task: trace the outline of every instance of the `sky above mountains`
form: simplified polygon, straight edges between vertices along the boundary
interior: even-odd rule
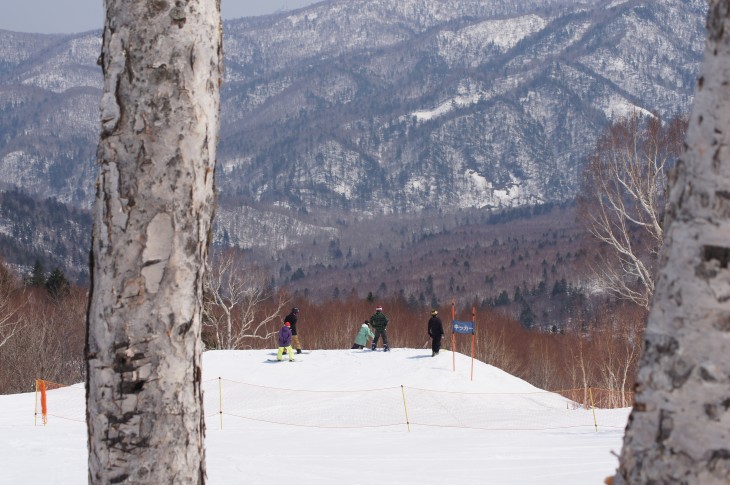
[[[0,29],[21,32],[44,33],[76,33],[103,28],[103,10],[104,0],[0,0]],[[296,9],[314,3],[319,0],[221,0],[222,18],[226,20],[249,16],[265,15],[279,11]]]

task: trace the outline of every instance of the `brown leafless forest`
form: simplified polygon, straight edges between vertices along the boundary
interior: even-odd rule
[[[85,315],[87,299],[86,289],[71,286],[59,294],[51,294],[46,288],[27,285],[3,265],[0,260],[0,323],[0,388],[0,393],[30,392],[34,389],[35,379],[40,378],[64,384],[82,382],[84,375],[84,365],[83,351],[85,339]]]
[[[606,300],[594,300],[590,313],[584,310],[587,306],[576,306],[564,326],[547,330],[529,329],[501,309],[476,298],[466,299],[455,296],[456,320],[470,320],[473,307],[476,312],[475,358],[500,368],[541,388],[557,391],[579,389],[568,394],[576,400],[587,400],[587,387],[593,387],[598,404],[605,406],[625,406],[630,403],[634,372],[641,344],[645,313],[638,306]],[[87,289],[74,287],[60,295],[51,296],[44,288],[28,286],[3,266],[0,304],[4,317],[0,332],[0,394],[32,391],[36,377],[67,385],[84,379],[83,355]],[[367,299],[354,295],[343,298],[315,301],[281,291],[259,294],[256,308],[229,306],[234,334],[238,326],[247,325],[253,320],[269,320],[256,329],[256,336],[239,340],[235,348],[275,348],[275,334],[284,316],[292,305],[300,309],[299,333],[304,349],[349,349],[362,322],[371,316],[376,305],[382,305],[390,320],[389,337],[393,347],[420,348],[430,354],[430,341],[425,327],[432,307],[416,303],[400,296]],[[447,333],[443,348],[451,350],[451,301],[438,306]],[[216,348],[215,319],[211,318],[204,329],[204,340],[209,348]],[[468,355],[471,351],[471,338],[459,334],[454,350]]]

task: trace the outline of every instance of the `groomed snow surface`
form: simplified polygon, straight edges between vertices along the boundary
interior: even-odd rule
[[[452,353],[445,351],[433,358],[429,349],[393,349],[389,353],[360,350],[317,350],[297,356],[297,362],[271,362],[275,355],[271,350],[205,352],[203,359],[207,434],[206,443],[208,484],[399,484],[599,484],[616,469],[628,409],[595,411],[597,430],[592,412],[556,394],[547,393],[492,366],[474,360],[473,381],[470,356],[456,354],[454,371]],[[87,482],[83,384],[48,392],[48,422],[45,427],[35,415],[35,393],[0,396],[0,457],[0,483],[47,484],[79,484]]]

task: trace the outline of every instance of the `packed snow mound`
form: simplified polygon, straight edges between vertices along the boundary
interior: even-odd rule
[[[250,384],[304,390],[322,390],[341,391],[403,386],[454,392],[504,393],[528,393],[542,391],[536,387],[493,366],[474,360],[473,382],[471,378],[472,359],[468,356],[443,350],[435,357],[431,357],[431,350],[398,348],[393,348],[388,352],[365,350],[315,350],[307,353],[295,355],[297,362],[291,364],[286,360],[280,363],[268,360],[276,358],[273,350],[209,351],[203,354],[203,380],[221,378],[239,381]]]
[[[204,356],[204,407],[207,414],[215,410],[236,418],[236,426],[249,422],[318,428],[359,428],[396,427],[406,425],[467,428],[487,430],[512,430],[574,428],[591,428],[597,425],[590,410],[561,395],[539,389],[503,371],[463,355],[444,351],[432,358],[430,350],[393,349],[389,352],[362,350],[323,350],[295,355],[296,362],[276,361],[270,350],[207,352]],[[608,412],[601,416],[600,426],[624,426],[625,415]]]
[[[440,483],[521,485],[527,483],[557,483],[568,485],[600,483],[615,471],[628,409],[593,411],[572,405],[566,398],[537,388],[498,369],[475,360],[472,379],[471,357],[445,351],[433,358],[429,349],[395,349],[389,352],[362,350],[317,350],[297,355],[295,363],[275,361],[275,350],[211,351],[203,353],[203,385],[206,420],[206,456],[209,484],[230,485],[241,483],[269,484],[282,478],[281,456],[299,484],[326,485],[378,483],[384,485]],[[83,383],[48,392],[48,424],[44,427],[38,415],[34,420],[34,393],[0,396],[0,455],[5,458],[0,474],[0,483],[47,484],[75,484],[87,481],[87,451]],[[373,478],[369,464],[375,464],[377,478]]]

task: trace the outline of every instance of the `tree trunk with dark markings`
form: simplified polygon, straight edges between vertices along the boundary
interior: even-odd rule
[[[670,193],[661,269],[647,328],[645,347],[637,382],[637,393],[626,433],[615,484],[729,484],[730,480],[730,329],[730,49],[730,0],[711,0],[708,22],[709,38],[706,47],[687,136],[688,151],[677,166]]]
[[[89,447],[89,483],[201,484],[205,482],[204,437],[201,380],[201,324],[203,276],[214,204],[215,147],[219,121],[219,89],[222,68],[220,0],[105,0],[106,16],[101,59],[104,74],[104,92],[101,104],[102,131],[97,153],[98,169],[91,262],[92,288],[87,321],[87,416]]]

